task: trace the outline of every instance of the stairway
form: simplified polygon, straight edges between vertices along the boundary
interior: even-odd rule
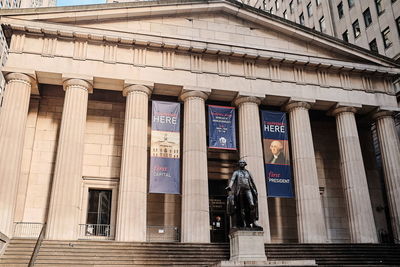
[[[216,262],[229,259],[229,244],[193,244],[171,243],[126,243],[110,241],[44,241],[40,250],[35,266],[74,267],[105,267],[109,266],[120,267],[128,266],[133,267],[143,266],[147,267],[164,266],[190,266],[194,267],[209,266]],[[319,266],[400,266],[400,246],[385,244],[374,245],[366,244],[265,244],[268,259],[273,260],[315,259]],[[26,267],[28,263],[35,244],[35,240],[12,239],[5,253],[0,259],[0,267]]]

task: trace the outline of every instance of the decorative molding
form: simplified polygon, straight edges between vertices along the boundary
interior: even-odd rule
[[[304,68],[302,67],[293,66],[295,67],[293,68],[294,74],[294,79],[297,84],[306,84],[306,80],[304,74],[305,76],[304,72]]]
[[[87,52],[87,41],[81,41],[75,40],[74,45],[74,49],[73,58],[75,59],[82,60],[86,60]]]
[[[218,67],[217,65],[218,70],[218,74],[222,76],[229,76],[229,58],[227,57],[218,57],[218,62],[217,60]]]
[[[317,70],[317,74],[318,80],[319,85],[323,87],[328,87],[328,81],[327,83],[328,77],[327,79],[328,75],[328,72],[325,70]]]
[[[365,76],[361,76],[362,83],[363,87],[364,90],[368,92],[373,91],[373,86],[372,82],[371,77]]]
[[[246,79],[256,79],[256,72],[255,61],[253,60],[245,60],[243,61],[244,71],[244,75]]]
[[[43,41],[42,56],[50,57],[54,57],[55,53],[56,53],[57,43],[57,38],[44,37]]]
[[[202,73],[202,63],[203,61],[202,54],[191,54],[190,57],[190,62],[191,72],[200,73]]]
[[[278,63],[270,63],[268,64],[269,72],[269,76],[272,81],[280,82],[281,81],[280,66]]]
[[[172,70],[176,69],[175,68],[175,51],[171,50],[164,50],[162,53],[162,65],[163,69]]]
[[[135,66],[139,66],[144,67],[146,64],[146,58],[147,50],[146,48],[134,47],[133,50],[133,63]]]
[[[340,72],[339,74],[341,85],[344,89],[351,89],[351,82],[349,73],[344,72]]]
[[[10,51],[16,53],[22,53],[24,50],[25,38],[25,34],[14,34],[11,40]]]
[[[103,59],[105,63],[116,63],[117,59],[117,45],[115,44],[106,44],[104,47],[104,57]]]

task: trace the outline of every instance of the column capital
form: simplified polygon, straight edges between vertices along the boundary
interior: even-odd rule
[[[127,96],[132,92],[142,92],[148,95],[149,97],[152,93],[152,88],[149,86],[144,85],[140,84],[130,84],[125,86],[122,92],[123,96]]]
[[[258,105],[262,104],[261,103],[261,101],[258,97],[252,96],[239,96],[235,98],[233,102],[236,107],[237,105],[237,107],[244,103],[254,103]]]
[[[197,91],[189,90],[191,91],[186,91],[182,93],[181,92],[180,99],[183,101],[185,101],[189,99],[190,98],[200,98],[204,100],[204,101],[208,99],[208,95],[210,95],[206,92],[201,91]]]
[[[335,107],[331,109],[328,113],[328,115],[335,116],[336,116],[344,112],[358,113],[357,112],[358,108],[353,106],[335,106]]]
[[[29,84],[29,86],[31,86],[36,83],[36,79],[26,74],[17,72],[11,72],[13,73],[9,73],[5,76],[5,80],[8,82],[17,81]]]
[[[372,119],[375,121],[385,117],[390,117],[392,118],[394,114],[394,112],[393,111],[385,110],[383,110],[379,109],[375,111],[372,115]]]
[[[309,110],[311,108],[311,104],[307,102],[303,101],[294,101],[286,104],[282,109],[288,112],[289,112],[296,108],[303,108]]]
[[[88,93],[93,93],[93,86],[91,82],[85,79],[73,78],[69,78],[63,81],[63,87],[64,91],[65,91],[72,86],[81,88],[82,89],[88,91]]]

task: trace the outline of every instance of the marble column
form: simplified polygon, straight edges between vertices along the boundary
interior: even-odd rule
[[[77,232],[79,223],[82,171],[84,147],[84,137],[86,122],[88,99],[88,94],[92,92],[92,85],[87,81],[80,79],[67,79],[64,83],[65,96],[58,142],[58,146],[49,209],[47,231],[47,238],[53,240],[72,240],[77,238]]]
[[[351,243],[377,243],[377,236],[372,209],[368,187],[363,161],[355,117],[356,108],[350,107],[340,107],[333,110],[332,113],[336,118],[337,132],[340,154],[340,164],[343,187],[346,201],[350,232]]]
[[[180,96],[184,103],[183,149],[182,186],[182,210],[181,241],[191,243],[206,243],[210,242],[209,213],[208,176],[207,158],[205,101],[209,95],[200,91],[187,91]]]
[[[288,104],[285,108],[289,113],[290,121],[292,157],[296,197],[298,236],[300,243],[323,243],[327,241],[324,217],[320,195],[314,149],[309,115],[308,111],[311,107],[309,103],[303,102],[296,102]]]
[[[5,76],[7,83],[5,89],[3,103],[0,114],[0,215],[0,232],[9,237],[12,235],[18,183],[20,178],[24,140],[31,90],[34,79],[25,74],[19,73],[11,73]]]
[[[148,118],[148,106],[149,96],[153,90],[143,85],[129,85],[123,89],[123,95],[126,96],[126,102],[124,128],[124,132],[122,153],[118,203],[116,230],[116,240],[126,242],[146,242],[147,210],[147,178]]]
[[[397,134],[393,117],[391,112],[385,111],[381,111],[374,114],[374,118],[376,121],[376,125],[381,153],[383,166],[387,197],[388,198],[391,222],[395,242],[400,244],[400,147],[399,138]]]
[[[260,119],[258,106],[261,102],[257,97],[238,97],[233,103],[238,107],[239,115],[239,136],[240,158],[245,160],[247,163],[247,168],[253,176],[258,192],[259,218],[259,223],[264,229],[264,242],[267,243],[271,242],[267,199],[264,166]]]

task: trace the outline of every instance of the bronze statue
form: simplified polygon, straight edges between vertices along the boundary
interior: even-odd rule
[[[259,219],[258,210],[258,195],[256,187],[251,174],[245,167],[247,164],[245,160],[239,160],[238,164],[240,168],[234,172],[230,180],[229,179],[229,184],[226,190],[228,190],[229,194],[227,198],[227,213],[231,218],[231,228],[255,228],[258,230],[262,230],[262,227],[255,222]]]

